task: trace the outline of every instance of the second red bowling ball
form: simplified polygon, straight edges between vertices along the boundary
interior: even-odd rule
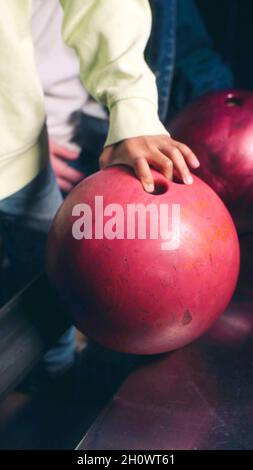
[[[241,233],[253,230],[253,107],[253,91],[231,90],[211,93],[200,98],[188,106],[168,124],[168,128],[174,138],[187,144],[196,154],[201,164],[196,173],[215,190],[230,210],[237,228]]]

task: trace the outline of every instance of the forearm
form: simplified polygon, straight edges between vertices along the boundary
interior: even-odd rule
[[[64,39],[68,45],[75,48],[80,58],[80,65],[81,77],[86,87],[95,98],[108,107],[110,114],[110,128],[107,141],[107,145],[135,136],[165,134],[166,132],[159,120],[157,114],[157,90],[154,76],[146,64],[144,58],[144,51],[150,33],[151,23],[151,15],[148,0],[128,0],[124,2],[117,0],[61,0],[65,13],[63,29]]]

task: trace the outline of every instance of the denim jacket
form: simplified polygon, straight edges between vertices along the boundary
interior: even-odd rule
[[[210,91],[225,89],[232,86],[232,76],[228,67],[222,62],[221,58],[213,49],[211,40],[193,0],[150,0],[153,16],[153,25],[152,32],[146,52],[146,59],[156,76],[159,95],[159,111],[160,119],[164,121],[169,111],[170,115],[180,110],[186,104],[195,98]]]

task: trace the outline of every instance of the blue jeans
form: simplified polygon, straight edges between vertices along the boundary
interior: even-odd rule
[[[5,252],[7,256],[9,266],[4,271],[4,278],[1,283],[2,293],[2,302],[6,302],[12,295],[23,287],[34,277],[44,270],[45,260],[45,250],[48,232],[53,218],[62,201],[62,197],[59,190],[51,167],[49,165],[35,179],[21,190],[10,196],[0,201],[0,232]],[[46,354],[44,361],[45,366],[48,371],[54,373],[68,365],[73,361],[75,348],[74,328],[70,328],[58,342],[55,347]]]
[[[156,76],[159,95],[159,114],[162,121],[166,119],[168,112],[172,115],[182,109],[187,103],[208,92],[233,87],[233,81],[230,69],[223,63],[222,59],[213,48],[212,42],[194,0],[150,0],[153,17],[152,33],[146,51],[146,58],[152,70]]]

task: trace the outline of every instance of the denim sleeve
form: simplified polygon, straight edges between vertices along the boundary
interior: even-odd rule
[[[145,53],[147,61],[149,65],[156,77],[159,99],[159,116],[162,121],[166,118],[174,72],[176,48],[176,10],[177,0],[150,0],[150,4],[152,12],[152,29],[147,48]]]
[[[192,0],[177,0],[177,30],[176,32],[177,40],[175,72],[172,89],[170,107],[170,113],[180,110],[183,106],[197,97],[211,91],[219,90],[229,88],[233,86],[233,81],[231,71],[223,62],[219,54],[215,52],[211,40],[195,4]]]

